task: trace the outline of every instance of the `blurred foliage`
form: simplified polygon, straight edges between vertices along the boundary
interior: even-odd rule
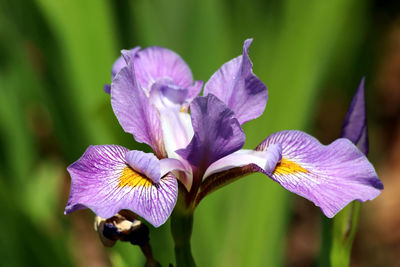
[[[119,144],[134,149],[148,149],[122,130],[113,114],[108,95],[103,92],[103,85],[110,82],[110,70],[121,49],[139,46],[158,45],[168,47],[181,55],[191,67],[195,78],[206,81],[224,62],[240,54],[243,41],[250,37],[255,38],[250,53],[254,66],[254,71],[269,87],[269,101],[264,116],[244,126],[247,137],[246,148],[252,148],[274,131],[285,129],[308,129],[313,120],[313,108],[327,81],[344,80],[339,85],[351,92],[363,74],[369,73],[372,63],[363,65],[361,59],[368,50],[364,45],[369,24],[367,19],[371,9],[369,1],[353,0],[317,1],[211,0],[183,1],[140,0],[134,1],[79,0],[57,1],[53,0],[11,1],[1,0],[0,6],[0,206],[3,213],[0,223],[0,256],[7,266],[60,266],[83,265],[80,254],[84,253],[82,236],[76,234],[76,224],[87,224],[86,229],[91,229],[91,215],[81,210],[77,215],[65,217],[63,211],[69,188],[69,178],[65,170],[66,166],[80,157],[90,144]],[[213,194],[201,204],[195,214],[192,248],[199,266],[281,266],[285,264],[284,247],[290,213],[289,196],[284,190],[264,176],[252,175]],[[164,265],[174,262],[172,241],[168,223],[157,230],[152,229],[151,238],[155,256]],[[111,263],[116,266],[142,266],[144,261],[139,249],[119,243],[115,248],[103,252],[109,254]],[[76,220],[77,216],[90,219]]]

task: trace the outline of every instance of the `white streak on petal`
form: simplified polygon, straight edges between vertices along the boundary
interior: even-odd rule
[[[191,119],[189,114],[184,112],[180,112],[176,110],[169,109],[165,109],[161,111],[161,122],[164,139],[165,147],[168,157],[171,158],[181,159],[182,158],[174,151],[184,148],[188,145],[194,134],[193,128],[191,123]]]
[[[183,183],[188,191],[190,191],[192,184],[193,179],[193,175],[192,170],[190,165],[186,160],[182,159],[165,158],[160,160],[161,176],[163,176],[169,172],[173,172],[176,177]]]
[[[281,159],[281,148],[280,144],[275,144],[268,147],[267,151],[259,151],[242,149],[219,160],[210,165],[204,174],[203,179],[213,174],[234,168],[239,167],[245,166],[250,164],[254,164],[261,168],[267,173],[271,173],[274,169],[276,165]]]

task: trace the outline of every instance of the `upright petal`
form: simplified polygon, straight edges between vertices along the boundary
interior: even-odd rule
[[[355,144],[363,153],[367,155],[369,148],[367,128],[366,113],[365,95],[364,88],[365,78],[363,78],[354,96],[349,109],[344,120],[342,127],[341,137],[347,138]]]
[[[105,145],[103,146],[90,146],[79,160],[68,167],[68,170],[71,176],[71,187],[70,196],[65,211],[66,214],[79,209],[85,208],[89,208],[99,216],[104,218],[108,218],[113,216],[122,209],[127,209],[132,211],[145,219],[150,223],[156,227],[162,225],[169,217],[175,205],[177,198],[177,182],[174,176],[169,174],[161,178],[153,175],[154,180],[144,175],[148,173],[154,175],[157,171],[153,168],[160,165],[158,159],[145,153],[137,151],[130,151],[124,147],[113,145]]]
[[[121,69],[127,65],[126,61],[122,55],[114,62],[114,63],[112,67],[111,74],[111,81]],[[140,49],[140,47],[136,47],[129,50],[125,50],[134,56]],[[105,84],[104,87],[104,91],[108,94],[110,94],[111,89],[111,85],[109,84]]]
[[[112,78],[114,78],[117,74],[123,67],[127,66],[127,60],[122,54],[114,63],[111,70]],[[138,46],[129,50],[122,50],[123,54],[129,55],[129,58],[134,57],[138,52],[141,48]]]
[[[213,94],[226,104],[230,109],[234,111],[236,117],[241,124],[243,124],[262,115],[266,105],[268,97],[267,89],[265,85],[252,71],[252,63],[247,52],[253,39],[249,39],[244,42],[243,53],[242,55],[235,58],[226,63],[216,72],[212,76],[205,86],[204,91],[204,95]]]
[[[200,95],[201,90],[204,84],[204,82],[199,80],[195,80],[193,85],[188,88],[188,93],[187,102],[189,102],[190,103],[193,99],[199,95]]]
[[[134,62],[138,83],[142,86],[145,91],[149,92],[153,83],[157,82],[158,80],[167,78],[171,79],[174,84],[183,88],[187,88],[191,91],[197,91],[199,90],[198,86],[193,84],[193,77],[190,69],[188,66],[180,56],[171,50],[165,48],[153,46],[144,49],[135,55]],[[193,95],[190,91],[188,95]]]
[[[194,99],[190,106],[191,110],[191,115],[194,132],[194,136],[188,146],[184,149],[177,150],[177,153],[189,162],[193,166],[197,168],[200,172],[204,172],[209,165],[221,158],[238,150],[243,146],[245,139],[245,135],[239,123],[234,114],[226,105],[213,95],[210,94],[205,97],[198,97]]]
[[[308,199],[321,208],[326,216],[332,217],[349,203],[354,200],[362,201],[371,200],[378,196],[383,188],[383,186],[370,162],[348,139],[338,139],[329,145],[325,146],[311,136],[299,131],[282,131],[271,135],[260,144],[256,150],[263,151],[273,144],[279,143],[282,147],[282,160],[276,167],[271,177],[286,189]]]
[[[193,136],[193,129],[191,123],[190,116],[187,112],[182,110],[182,105],[187,99],[188,89],[182,88],[175,85],[168,79],[158,81],[153,84],[150,93],[150,102],[156,107],[159,112],[163,132],[165,149],[169,158],[180,158],[175,151],[186,147]]]
[[[156,109],[150,102],[141,88],[137,85],[134,67],[131,60],[129,61],[127,66],[121,69],[112,81],[111,98],[111,103],[115,114],[124,131],[133,134],[136,141],[145,143],[151,146],[158,157],[165,157],[165,152],[164,147],[162,130],[159,115]]]

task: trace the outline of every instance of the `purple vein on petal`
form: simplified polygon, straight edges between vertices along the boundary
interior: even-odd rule
[[[90,146],[80,159],[68,167],[72,182],[70,196],[65,212],[69,213],[81,208],[89,208],[94,211],[97,215],[104,218],[108,218],[113,216],[122,209],[128,209],[141,216],[153,225],[157,227],[164,223],[170,215],[175,205],[177,197],[177,181],[173,175],[168,174],[160,179],[159,175],[160,171],[155,170],[155,166],[160,166],[156,157],[140,151],[130,151],[124,147],[112,145],[105,145],[103,146]],[[152,175],[152,178],[146,176],[146,174]]]
[[[210,94],[205,97],[198,97],[194,99],[190,106],[194,136],[189,144],[185,149],[181,149],[176,152],[191,164],[191,165],[200,170],[200,172],[204,172],[208,166],[217,160],[238,150],[243,146],[245,140],[245,136],[243,131],[233,112],[221,101],[213,95]]]
[[[373,166],[368,160],[363,153],[358,150],[349,140],[344,138],[338,139],[329,145],[325,146],[313,137],[300,131],[282,131],[271,135],[260,144],[256,149],[262,151],[268,148],[270,145],[278,143],[282,145],[282,159],[270,177],[286,189],[303,197],[311,201],[316,205],[320,207],[326,216],[332,217],[349,203],[354,200],[363,201],[372,200],[380,194],[383,186],[376,173]]]
[[[231,60],[223,65],[218,71],[214,73],[206,84],[204,90],[204,95],[213,94],[227,105],[234,113],[241,125],[262,115],[266,105],[268,97],[267,87],[265,85],[252,71],[252,63],[249,57],[248,51],[253,39],[249,39],[244,42],[243,50],[243,54]]]
[[[151,146],[158,157],[165,157],[165,152],[162,131],[159,115],[155,107],[152,105],[142,89],[137,85],[134,67],[132,61],[128,61],[128,65],[122,68],[117,74],[113,80],[111,87],[111,103],[115,114],[124,131],[132,134],[137,142],[145,143]],[[129,51],[123,54],[125,59],[132,57]]]

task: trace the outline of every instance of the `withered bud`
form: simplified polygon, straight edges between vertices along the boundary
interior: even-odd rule
[[[98,216],[95,217],[94,228],[98,232],[100,239],[104,246],[111,247],[115,244],[117,240],[131,242],[132,244],[141,246],[145,244],[149,241],[149,230],[147,226],[140,221],[136,215],[126,210],[122,210],[114,216],[108,219],[102,218]]]

